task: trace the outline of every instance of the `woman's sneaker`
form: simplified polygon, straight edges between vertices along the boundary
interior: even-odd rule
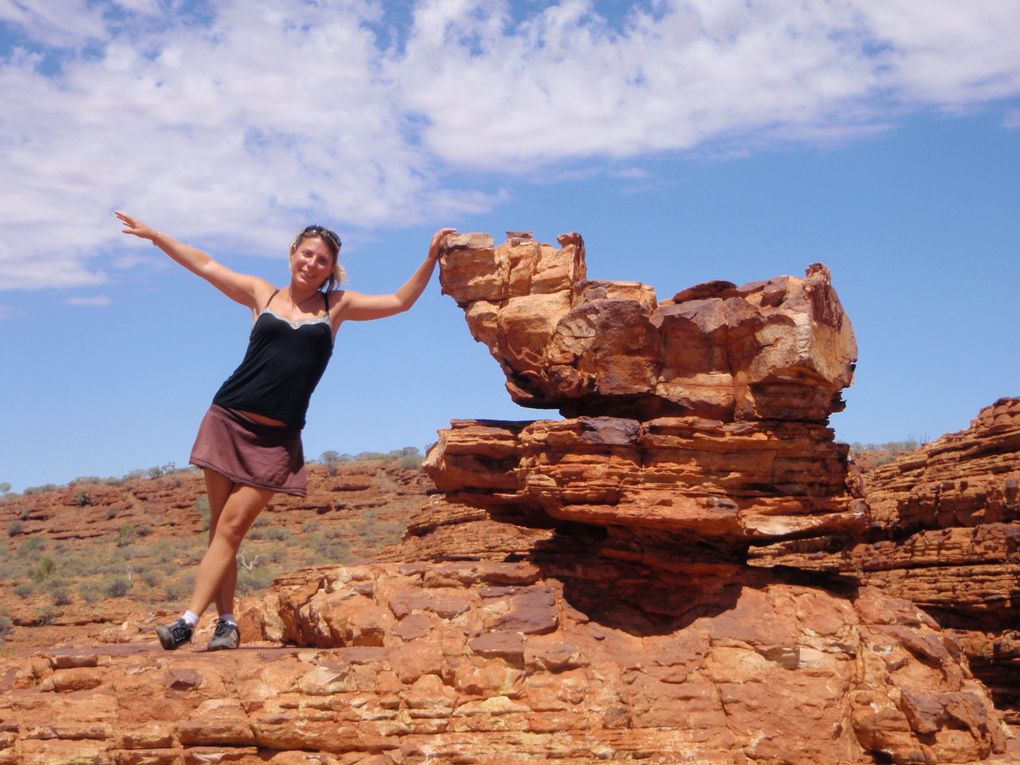
[[[213,636],[207,647],[207,651],[213,651],[229,649],[235,649],[239,646],[240,638],[239,628],[236,623],[217,619]]]
[[[158,626],[155,630],[158,636],[162,647],[166,650],[174,650],[183,644],[191,642],[193,631],[193,627],[188,624],[184,619],[179,618],[170,624],[165,626]]]

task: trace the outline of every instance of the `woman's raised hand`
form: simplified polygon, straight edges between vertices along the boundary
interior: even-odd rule
[[[436,232],[433,237],[430,246],[428,256],[430,260],[435,261],[443,254],[446,244],[446,240],[449,236],[457,233],[457,230],[453,228],[443,228]]]
[[[139,220],[121,211],[115,211],[116,217],[124,224],[123,233],[133,235],[143,239],[153,241],[157,235],[157,232]]]

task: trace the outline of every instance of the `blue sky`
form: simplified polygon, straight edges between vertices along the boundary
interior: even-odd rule
[[[3,408],[0,479],[15,489],[187,460],[195,429],[215,390],[242,356],[251,318],[237,306],[142,242],[125,240],[111,213],[120,208],[240,269],[285,284],[287,244],[294,231],[313,221],[341,230],[352,289],[391,292],[416,268],[435,229],[446,224],[465,231],[531,230],[545,242],[568,230],[584,234],[591,278],[643,280],[665,297],[706,279],[748,282],[826,262],[857,333],[861,359],[846,410],[831,421],[844,441],[926,440],[965,427],[981,408],[1018,390],[1020,203],[1020,0],[932,0],[921,5],[909,0],[618,2],[236,2],[0,0],[0,404]],[[452,417],[532,419],[547,415],[512,405],[489,353],[470,339],[462,313],[434,284],[410,314],[341,328],[333,361],[312,402],[305,437],[307,455],[426,446]]]

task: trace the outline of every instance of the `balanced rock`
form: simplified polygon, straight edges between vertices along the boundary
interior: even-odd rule
[[[653,288],[637,282],[587,281],[584,242],[578,233],[559,236],[560,248],[518,236],[497,247],[487,234],[453,236],[441,261],[442,288],[464,309],[473,338],[487,345],[507,376],[507,388],[514,401],[528,407],[559,408],[565,416],[612,415],[646,419],[667,415],[691,415],[724,420],[784,420],[824,422],[829,414],[842,408],[841,390],[851,383],[857,351],[853,330],[832,287],[829,270],[818,263],[808,268],[805,279],[785,276],[741,286],[719,281],[691,287],[660,303]]]

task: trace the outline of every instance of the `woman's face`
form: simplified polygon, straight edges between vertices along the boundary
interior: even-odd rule
[[[320,237],[310,236],[302,239],[291,254],[291,264],[292,278],[316,289],[320,288],[333,271],[334,263],[331,249]]]

